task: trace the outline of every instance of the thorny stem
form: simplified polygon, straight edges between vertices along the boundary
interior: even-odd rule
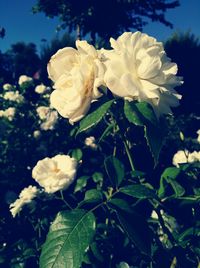
[[[127,156],[129,160],[130,165],[133,172],[135,170],[132,158],[130,152],[129,148],[127,144],[127,141],[123,139],[123,143],[126,151]]]
[[[135,169],[133,161],[128,145],[126,138],[125,139],[124,134],[121,128],[120,123],[121,122],[117,122],[117,121],[114,117],[113,115],[112,117],[114,121],[115,121],[119,128],[120,134],[120,136],[123,142],[127,156],[131,167],[132,171],[135,171]]]
[[[65,199],[63,193],[63,191],[60,191],[61,198],[58,197],[58,199],[62,200],[69,209],[72,210],[73,209]]]
[[[159,208],[157,208],[152,200],[149,200],[149,202],[153,205],[154,209],[156,212],[158,216],[159,221],[164,233],[168,236],[168,238],[173,245],[176,243],[176,242],[174,238],[169,230],[166,226],[162,216]]]

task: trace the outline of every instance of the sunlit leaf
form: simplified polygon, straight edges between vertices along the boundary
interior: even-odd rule
[[[42,247],[42,251],[40,259],[40,268],[58,268],[62,267],[69,268],[80,268],[84,255],[92,240],[95,232],[95,218],[92,212],[88,212],[83,210],[75,210],[73,211],[65,211],[58,213],[55,219],[50,228],[46,241]]]
[[[119,186],[121,183],[125,175],[125,172],[123,163],[115,157],[114,156],[110,156],[106,158],[104,162],[105,168],[108,175],[113,186]]]
[[[102,105],[93,112],[89,114],[81,120],[77,134],[82,132],[88,129],[93,127],[99,123],[102,119],[103,117],[106,113],[113,103],[114,100],[110,100]]]

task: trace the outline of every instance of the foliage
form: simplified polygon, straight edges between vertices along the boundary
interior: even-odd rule
[[[0,53],[0,60],[1,58],[0,65],[0,79],[4,79],[3,80],[2,82],[6,83],[8,82],[13,83],[18,80],[19,76],[23,74],[25,74],[29,76],[32,76],[39,70],[40,66],[40,59],[37,53],[36,46],[35,44],[31,43],[26,44],[23,42],[19,42],[17,43],[12,45],[10,49],[4,53]]]
[[[147,24],[146,18],[154,21],[158,21],[168,26],[172,27],[172,24],[165,19],[165,12],[169,9],[177,7],[179,5],[179,1],[169,1],[163,0],[159,1],[155,0],[151,1],[146,0],[144,1],[133,0],[129,1],[120,1],[114,0],[104,1],[86,1],[82,2],[78,1],[63,0],[51,1],[38,0],[33,8],[33,13],[44,12],[46,16],[52,18],[58,16],[61,22],[61,27],[65,29],[69,28],[70,33],[73,30],[78,30],[78,35],[82,36],[82,37],[89,33],[91,34],[91,39],[95,42],[95,35],[97,34],[104,39],[108,40],[109,35],[115,37],[121,32],[130,30],[132,28],[140,30]],[[110,14],[112,14],[112,20],[110,15]]]
[[[151,124],[151,129],[158,129],[159,123],[147,104],[134,102],[130,103],[117,100],[102,99],[98,104],[94,103],[91,112],[77,125],[73,127],[68,125],[66,120],[60,118],[53,130],[46,131],[42,130],[39,138],[33,138],[33,131],[39,129],[41,124],[35,111],[39,105],[48,105],[48,98],[43,95],[35,94],[34,89],[38,82],[34,80],[17,88],[26,99],[23,103],[12,103],[17,109],[16,117],[11,122],[1,117],[1,133],[3,134],[1,142],[1,198],[5,208],[0,226],[2,233],[1,239],[3,246],[1,253],[1,261],[2,267],[17,267],[39,267],[39,254],[42,252],[40,259],[40,267],[115,267],[123,261],[134,267],[170,267],[175,261],[178,267],[197,267],[198,263],[199,246],[198,241],[200,218],[198,211],[200,185],[197,178],[199,170],[199,164],[184,164],[180,168],[172,167],[160,168],[160,160],[154,168],[153,159],[154,151],[149,149],[145,136],[144,128]],[[81,162],[75,183],[67,190],[61,194],[57,193],[50,195],[43,193],[32,203],[21,212],[21,216],[13,220],[8,213],[8,203],[12,202],[18,192],[22,187],[32,183],[30,171],[37,161],[46,155],[51,156],[61,152],[67,152],[73,156]],[[95,135],[97,147],[93,148],[88,147],[84,144],[85,136]],[[146,149],[142,158],[140,154],[136,154],[136,147]],[[11,102],[4,102],[4,109],[10,106]],[[50,222],[52,222],[46,241],[45,240]],[[141,160],[147,155],[151,161]],[[152,211],[156,212],[157,217],[152,216]]]
[[[0,100],[2,104],[2,111],[13,106],[16,110],[14,117],[1,116],[0,121],[1,140],[0,145],[0,195],[1,201],[0,240],[2,244],[0,252],[0,267],[64,267],[68,268],[89,267],[131,267],[152,268],[187,267],[196,268],[200,265],[199,261],[200,247],[199,241],[200,223],[199,203],[200,199],[199,162],[179,164],[179,167],[172,166],[172,157],[176,151],[185,149],[199,151],[199,144],[197,136],[199,117],[192,113],[189,118],[183,115],[175,118],[171,116],[158,118],[155,114],[152,106],[145,102],[131,101],[116,98],[108,93],[97,101],[92,103],[89,113],[78,123],[72,126],[63,118],[59,117],[55,124],[47,130],[42,127],[43,123],[37,112],[37,108],[41,106],[49,107],[49,94],[52,88],[47,88],[45,93],[37,94],[34,89],[44,80],[34,79],[19,85],[16,80],[14,85],[10,85],[9,89],[1,89]],[[21,189],[31,184],[36,186],[36,182],[31,178],[31,172],[37,161],[46,157],[52,157],[58,154],[67,154],[76,159],[78,163],[77,176],[73,183],[65,190],[48,195],[44,190],[40,189],[38,196],[30,203],[25,206],[18,216],[13,219],[9,210],[9,205],[15,201]],[[18,92],[23,97],[21,101],[6,100],[5,96],[7,92]],[[47,54],[54,45],[43,52]],[[91,143],[86,143],[86,138],[90,138]],[[54,167],[54,173],[58,170]]]
[[[165,47],[167,54],[171,57],[173,61],[177,62],[179,69],[179,74],[184,77],[184,83],[180,90],[177,91],[184,95],[184,96],[181,102],[181,106],[175,111],[178,114],[188,114],[193,113],[199,116],[199,106],[200,104],[198,96],[199,94],[197,85],[198,81],[200,56],[200,43],[198,38],[193,35],[190,31],[185,33],[174,33],[170,39],[165,43]],[[183,59],[183,54],[184,56],[184,62]]]

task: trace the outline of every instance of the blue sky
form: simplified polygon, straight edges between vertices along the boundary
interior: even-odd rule
[[[41,13],[33,15],[31,11],[31,7],[35,4],[36,0],[0,0],[0,26],[5,27],[6,31],[6,35],[4,39],[0,39],[0,50],[3,52],[10,48],[10,45],[19,41],[30,42],[34,42],[37,46],[39,50],[42,43],[41,39],[45,38],[46,40],[50,40],[56,36],[56,27],[58,23],[58,19],[48,19]],[[181,6],[174,9],[170,10],[166,13],[166,18],[174,24],[174,29],[171,29],[159,23],[151,23],[144,28],[144,33],[145,32],[155,37],[160,41],[164,41],[175,31],[185,31],[189,30],[197,36],[200,37],[200,0],[180,0]]]

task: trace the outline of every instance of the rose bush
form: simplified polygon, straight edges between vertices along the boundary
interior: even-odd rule
[[[7,257],[5,263],[12,265],[18,264],[27,267],[71,267],[75,268],[84,267],[170,267],[175,266],[196,268],[199,264],[199,245],[197,241],[200,223],[199,210],[199,162],[196,158],[199,144],[196,137],[188,143],[183,134],[178,132],[176,139],[180,141],[181,147],[173,148],[173,154],[185,148],[194,153],[191,161],[173,166],[173,157],[170,158],[170,167],[165,161],[165,157],[159,158],[160,154],[165,156],[170,140],[162,150],[163,139],[167,132],[167,123],[165,113],[171,112],[170,108],[178,104],[179,97],[173,88],[181,84],[182,79],[176,76],[177,66],[168,59],[161,44],[153,38],[141,33],[125,33],[116,40],[111,39],[113,50],[97,49],[82,40],[76,43],[77,49],[67,48],[58,51],[50,60],[48,70],[54,89],[49,102],[45,92],[40,94],[34,91],[37,85],[41,85],[42,81],[33,80],[25,86],[15,86],[25,98],[23,103],[15,103],[16,113],[12,122],[6,118],[2,118],[4,134],[6,142],[2,143],[4,154],[3,159],[12,159],[14,150],[16,155],[17,147],[12,150],[11,140],[21,137],[20,144],[26,144],[26,151],[22,146],[10,169],[2,174],[16,179],[15,185],[6,193],[5,198],[14,219],[5,220],[21,230],[19,240],[15,243],[11,238],[10,232],[5,233],[2,240],[5,242],[1,253],[3,257],[13,255],[11,262]],[[16,200],[15,192],[20,192],[21,184],[26,186],[34,183],[43,190],[32,191],[34,186],[24,192]],[[63,116],[56,116],[56,124],[51,124],[50,114],[55,112],[52,106]],[[15,173],[13,169],[17,170],[24,166],[26,171]],[[80,122],[71,126],[65,118],[69,119],[70,123]],[[28,99],[32,89],[33,99]],[[11,103],[4,103],[3,110]],[[8,125],[13,131],[4,129]],[[24,129],[23,136],[19,129]],[[43,127],[46,122],[49,127]],[[28,236],[24,235],[27,229]],[[20,212],[20,217],[15,216]]]

